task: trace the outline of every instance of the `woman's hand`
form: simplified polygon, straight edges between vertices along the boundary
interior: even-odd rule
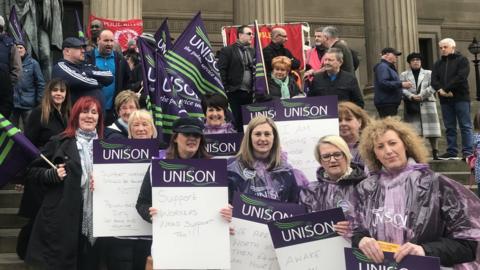
[[[334,226],[335,231],[341,236],[346,236],[350,231],[350,222],[348,221],[339,221],[341,222],[337,222]]]
[[[149,210],[150,220],[154,220],[153,219],[157,214],[158,210],[156,208],[152,207],[150,207]]]
[[[62,182],[65,179],[63,178],[67,176],[65,165],[65,163],[61,163],[63,164],[58,164],[56,169],[57,175]]]
[[[401,245],[397,252],[394,253],[394,258],[398,264],[406,255],[408,255],[425,256],[425,252],[422,246],[413,244],[409,242],[405,243],[406,244]]]
[[[384,255],[379,245],[375,239],[373,238],[367,237],[363,237],[359,243],[359,247],[362,252],[370,259],[374,261],[374,262],[378,264],[384,261]]]
[[[220,212],[221,215],[223,219],[230,223],[232,220],[233,210],[232,212],[233,206],[229,204],[226,207],[221,209]]]

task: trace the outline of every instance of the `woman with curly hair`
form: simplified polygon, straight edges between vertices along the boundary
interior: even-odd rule
[[[398,244],[394,257],[398,263],[407,255],[430,256],[439,257],[442,266],[457,269],[479,269],[480,265],[475,261],[478,242],[480,238],[480,200],[471,192],[457,182],[430,170],[427,163],[427,150],[422,140],[410,126],[396,118],[387,117],[373,122],[363,131],[360,141],[360,152],[371,173],[369,177],[357,185],[358,202],[356,206],[356,226],[352,240],[353,247],[358,247],[371,259],[377,263],[383,262],[384,257],[377,240]]]

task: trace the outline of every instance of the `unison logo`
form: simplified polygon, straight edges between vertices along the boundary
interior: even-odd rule
[[[313,238],[316,240],[323,239],[337,235],[334,229],[334,221],[326,222],[318,222],[313,224],[309,222],[302,221],[292,222],[287,223],[278,221],[273,224],[282,231],[281,232],[283,241],[287,242],[305,239]]]
[[[358,270],[409,270],[406,268],[398,268],[398,264],[394,261],[383,263],[385,265],[378,265],[376,264],[359,250],[355,248],[352,252],[358,262]]]
[[[99,141],[102,148],[102,156],[104,160],[147,160],[150,156],[149,149],[143,149],[131,148],[131,146],[126,146],[123,144],[117,144],[107,143],[103,141]]]
[[[257,106],[246,106],[247,110],[250,112],[250,116],[252,119],[256,117],[257,116],[262,115],[273,119],[274,117],[275,119],[276,114],[275,110],[271,109],[267,109],[269,108],[265,106],[255,107]]]
[[[293,216],[288,214],[281,211],[276,210],[272,207],[269,207],[266,203],[250,198],[243,194],[239,196],[244,203],[242,206],[242,211],[241,211],[244,216],[248,216],[253,217],[267,221],[273,221],[282,219],[287,218]]]
[[[228,142],[210,141],[212,142],[208,142],[206,146],[206,149],[208,153],[235,153],[237,149],[237,144],[234,142]]]
[[[160,161],[159,164],[163,169],[163,181],[167,183],[191,183],[195,185],[207,185],[214,184],[216,177],[215,178],[216,172],[213,170],[200,170],[192,166],[181,164],[171,164],[164,161]]]

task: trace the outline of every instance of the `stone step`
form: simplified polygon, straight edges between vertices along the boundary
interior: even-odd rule
[[[469,169],[467,163],[461,160],[431,160],[429,163],[430,167],[433,171],[442,173],[445,172],[464,172],[469,173]]]
[[[19,259],[16,253],[0,253],[0,270],[27,270],[27,266],[26,265],[23,261]]]
[[[471,183],[469,183],[470,173],[466,172],[442,172],[442,174],[460,183],[465,185],[472,184],[472,185],[476,184],[474,180],[472,178]]]
[[[13,189],[4,189],[0,190],[0,207],[3,208],[15,208],[19,207],[22,196],[22,192],[17,191]]]
[[[17,229],[22,227],[26,224],[27,220],[27,219],[24,218],[17,215],[18,212],[18,208],[0,208],[0,229],[13,229],[17,228]]]
[[[20,229],[0,229],[0,253],[15,253],[16,251],[17,239]]]

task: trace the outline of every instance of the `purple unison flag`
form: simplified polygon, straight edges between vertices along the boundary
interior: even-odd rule
[[[13,179],[16,174],[27,166],[31,161],[39,156],[40,152],[24,135],[20,130],[13,126],[11,122],[6,119],[1,113],[0,116],[0,187],[1,187]]]
[[[24,32],[18,18],[15,6],[12,6],[10,13],[8,26],[10,31],[10,35],[13,37],[16,42],[20,42],[24,43]]]
[[[168,51],[165,56],[169,67],[177,73],[185,82],[188,85],[201,96],[207,93],[217,93],[226,97],[221,80],[219,70],[217,66],[217,62],[207,35],[206,29],[200,15],[199,11],[176,41],[171,51]]]
[[[140,60],[142,67],[143,85],[144,89],[147,89],[151,101],[154,105],[156,102],[155,98],[156,76],[157,76],[156,71],[156,61],[155,48],[150,45],[144,38],[138,36],[137,41],[137,46],[139,49],[140,56]]]
[[[166,18],[156,32],[154,36],[156,43],[158,48],[162,54],[166,54],[167,51],[171,50],[173,46],[168,26],[168,18]]]
[[[78,36],[79,38],[84,39],[85,39],[85,35],[83,30],[82,23],[80,21],[79,16],[77,10],[74,11],[75,15],[76,25]]]
[[[264,62],[262,46],[260,40],[260,36],[257,22],[256,19],[254,23],[255,33],[254,41],[255,53],[255,77],[254,84],[255,94],[260,95],[265,95],[269,93],[269,90],[265,70],[265,66]]]

